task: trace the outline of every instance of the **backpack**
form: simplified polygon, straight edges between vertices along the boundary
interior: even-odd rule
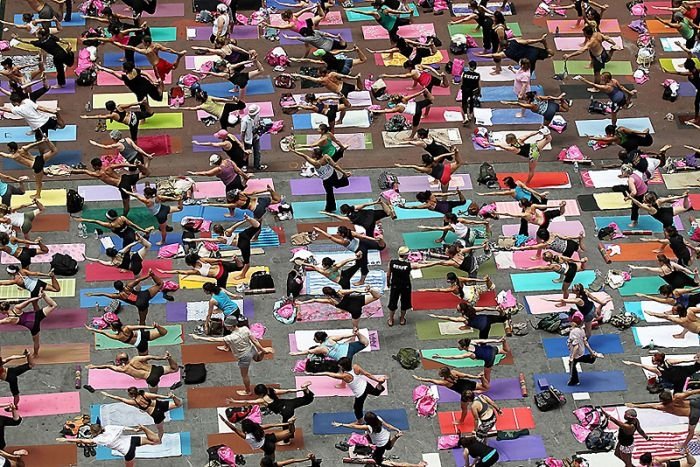
[[[610,240],[612,239],[614,234],[615,234],[615,230],[613,227],[608,226],[600,228],[597,234],[599,240],[603,241],[604,240]]]
[[[561,325],[561,319],[557,313],[553,313],[545,316],[538,321],[536,327],[537,329],[552,333],[558,333],[560,329]]]
[[[662,95],[662,99],[667,101],[674,102],[678,99],[678,94],[673,92],[673,91],[670,86],[664,86],[663,94]]]
[[[306,362],[306,372],[312,373],[327,372],[331,372],[335,373],[339,372],[340,368],[337,361],[332,359],[326,358],[322,356],[313,354],[309,356]]]
[[[252,410],[252,406],[239,406],[237,407],[228,407],[225,411],[225,415],[229,422],[233,423],[237,423],[246,418],[250,414]]]
[[[273,83],[275,87],[286,89],[294,89],[296,84],[293,77],[289,74],[283,73],[274,78]]]
[[[91,67],[80,72],[76,80],[76,85],[81,86],[92,86],[96,83],[97,79],[97,74],[95,68]]]
[[[411,127],[404,116],[400,114],[391,116],[389,120],[385,122],[384,129],[388,132],[397,132],[407,130]]]
[[[554,387],[550,386],[548,389],[539,393],[534,396],[534,400],[535,404],[539,410],[545,412],[558,408],[566,403],[566,397]]]
[[[398,362],[403,368],[411,370],[415,369],[419,366],[421,362],[421,358],[420,354],[416,349],[410,348],[401,348],[396,355],[391,357]]]
[[[244,465],[245,463],[242,455],[236,455],[230,447],[226,446],[222,446],[216,451],[222,465],[230,467],[235,467],[240,464],[240,465]]]
[[[67,192],[67,197],[66,204],[68,214],[73,214],[82,211],[84,203],[84,199],[76,190],[70,189]]]
[[[191,363],[189,364],[185,364],[184,369],[184,383],[189,385],[196,384],[200,384],[206,381],[207,372],[206,367],[204,363]]]
[[[462,43],[458,43],[453,41],[450,44],[449,48],[449,52],[454,55],[461,55],[466,53],[468,49],[467,43],[466,42]]]
[[[303,273],[296,268],[294,268],[288,273],[287,280],[286,291],[288,297],[298,297],[303,289],[304,281],[304,277]]]
[[[619,329],[627,329],[638,323],[639,319],[636,315],[620,313],[611,317],[609,323]]]
[[[430,391],[429,387],[425,385],[420,385],[413,389],[413,400],[417,410],[418,416],[423,417],[430,417],[435,415],[437,411],[437,399]]]
[[[252,274],[250,281],[249,289],[251,290],[274,289],[275,287],[273,279],[269,273],[265,271],[258,271]]]
[[[493,165],[487,162],[481,164],[479,171],[479,175],[476,181],[480,184],[486,185],[490,188],[498,183],[497,176]]]
[[[59,276],[72,276],[76,274],[78,270],[78,262],[70,256],[65,254],[59,253],[55,253],[52,257],[50,264],[55,274]]]
[[[592,114],[599,114],[604,115],[606,112],[607,107],[603,102],[596,100],[592,99],[589,104],[588,108],[588,112]]]
[[[378,179],[378,185],[381,190],[385,190],[392,189],[396,183],[400,182],[399,181],[398,177],[392,173],[387,171],[383,171],[380,175]]]
[[[296,105],[296,101],[291,93],[283,93],[279,99],[279,103],[283,113],[289,115],[297,113],[299,109]]]
[[[590,432],[585,441],[586,446],[588,450],[596,452],[604,452],[611,451],[615,446],[615,434],[611,432],[607,432],[601,427],[597,427]]]

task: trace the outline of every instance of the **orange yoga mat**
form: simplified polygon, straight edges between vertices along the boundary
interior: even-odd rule
[[[217,343],[206,343],[204,344],[189,344],[181,346],[182,360],[182,364],[193,363],[227,363],[237,361],[231,352],[218,350],[217,346],[222,345]],[[261,346],[268,347],[272,346],[272,340],[260,340]],[[272,359],[273,355],[267,353],[263,359]]]
[[[700,210],[700,194],[690,194],[689,196],[689,200],[693,209],[698,210]]]
[[[446,365],[431,359],[421,358],[422,365],[424,369],[429,370],[438,370]],[[514,360],[512,352],[508,352],[504,358],[499,361],[498,365],[514,365]]]
[[[208,446],[213,446],[223,444],[230,447],[236,454],[241,454],[245,455],[262,452],[259,450],[253,450],[249,444],[235,433],[217,433],[215,434],[209,434],[207,438]],[[280,445],[278,444],[276,449],[279,451],[291,451],[304,449],[304,439],[301,427],[295,430],[295,436],[289,445]]]
[[[617,243],[616,245],[620,246],[621,253],[613,256],[606,256],[613,262],[624,262],[647,261],[655,261],[657,253],[652,252],[662,246],[659,242],[650,242],[646,243],[642,242],[635,242],[633,243]],[[675,258],[675,256],[668,246],[664,252],[669,258]]]
[[[679,34],[677,30],[671,27],[667,27],[659,21],[655,19],[648,19],[646,22],[647,27],[650,34],[660,34],[677,35]]]
[[[570,180],[568,174],[565,172],[536,172],[528,186],[532,188],[559,187],[564,187],[570,185]],[[499,173],[498,175],[499,183],[501,188],[506,188],[503,181],[507,177],[512,177],[517,181],[525,182],[529,174],[522,172],[518,173]]]
[[[39,357],[35,358],[35,363],[39,365],[75,363],[90,362],[90,347],[89,343],[51,344],[42,344],[40,348]],[[26,348],[31,352],[33,347],[28,335],[28,344],[23,346],[19,345],[2,346],[2,354],[4,358],[11,355],[21,355]],[[17,366],[25,363],[25,359],[19,359],[8,362],[7,366]]]
[[[518,407],[516,408],[502,408],[503,413],[498,416],[495,427],[497,431],[508,430],[533,429],[535,424],[530,407]],[[457,426],[461,415],[461,411],[452,411],[450,412],[438,412],[438,418],[441,434],[445,435],[454,434],[458,431],[462,433],[470,432],[474,431],[475,427],[473,416],[470,413],[461,425]]]
[[[226,401],[227,398],[234,398],[242,400],[249,400],[257,398],[257,396],[239,396],[236,391],[244,390],[244,386],[219,386],[217,387],[200,387],[188,388],[187,393],[187,409],[215,408],[224,407],[229,405]],[[273,384],[269,387],[280,388],[279,384]]]
[[[78,464],[76,446],[72,444],[58,444],[54,445],[40,445],[10,446],[6,447],[5,451],[10,453],[16,450],[24,449],[28,451],[28,455],[23,457],[26,467],[66,467]]]
[[[58,213],[54,213],[50,214],[42,213],[34,219],[32,226],[32,232],[50,232],[63,231],[61,232],[69,231],[70,223],[70,217],[68,214]]]

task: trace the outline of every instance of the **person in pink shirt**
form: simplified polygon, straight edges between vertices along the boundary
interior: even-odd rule
[[[520,69],[515,72],[515,76],[513,88],[515,94],[519,102],[524,102],[525,96],[527,92],[530,92],[531,88],[531,79],[530,60],[524,58],[519,61]],[[525,109],[522,107],[516,115],[517,118],[523,118],[524,116]]]

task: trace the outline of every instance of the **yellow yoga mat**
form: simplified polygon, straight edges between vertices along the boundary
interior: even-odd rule
[[[669,174],[663,174],[663,179],[666,186],[669,190],[675,190],[686,189],[690,186],[695,186],[699,184],[698,177],[699,179],[697,172],[693,171],[686,172],[680,172]]]
[[[201,289],[202,285],[207,282],[216,282],[215,278],[207,278],[200,276],[187,276],[179,275],[179,284],[182,289]],[[227,284],[227,287],[235,286],[249,283],[252,274],[259,271],[269,272],[269,268],[264,266],[257,266],[250,268],[245,278],[241,280],[235,280],[234,277],[239,273],[235,272],[230,273]]]
[[[609,193],[597,193],[593,195],[600,209],[607,210],[623,209],[627,209],[631,208],[631,201],[625,201],[622,193],[611,192]]]
[[[133,93],[113,93],[109,94],[93,94],[93,104],[94,112],[99,113],[103,113],[105,110],[105,106],[106,102],[112,100],[118,105],[127,105],[136,103],[136,99]],[[160,107],[165,108],[169,107],[167,99],[163,99],[162,103],[154,100],[149,100],[150,107]],[[138,111],[138,108],[134,109]]]
[[[403,66],[403,63],[408,59],[399,53],[395,53],[393,59],[389,59],[390,54],[386,53],[381,54],[384,66]],[[440,63],[444,58],[441,51],[439,49],[437,53],[429,57],[423,58],[421,63],[426,65]]]
[[[38,52],[41,50],[33,45],[22,43],[20,43],[14,47],[23,51],[34,52]],[[71,44],[72,50],[75,51],[77,50],[77,38],[63,38],[63,40]],[[35,38],[21,38],[26,41],[31,41],[36,40]]]
[[[66,198],[67,194],[65,189],[44,189],[42,191],[40,201],[45,206],[66,206]],[[25,204],[29,204],[33,202],[31,195],[35,194],[35,190],[27,190],[24,195],[13,195],[12,198],[11,207],[15,208]]]
[[[61,287],[61,291],[57,293],[55,292],[48,292],[48,295],[55,298],[59,298],[74,297],[76,288],[76,279],[72,278],[62,278],[57,280]],[[16,286],[12,285],[13,286],[0,286],[0,299],[22,299],[29,298],[29,292]]]

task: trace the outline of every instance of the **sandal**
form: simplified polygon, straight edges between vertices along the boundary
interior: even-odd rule
[[[399,321],[399,324],[403,326],[404,325],[406,325],[406,321],[407,322],[405,317],[401,317]]]
[[[395,318],[391,317],[387,319],[387,324],[389,327],[393,327],[394,325],[394,319]]]

